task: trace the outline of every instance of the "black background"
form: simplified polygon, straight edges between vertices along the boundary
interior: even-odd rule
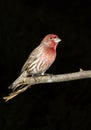
[[[29,89],[25,92],[16,97],[7,103],[5,103],[1,98],[9,93],[8,87],[17,77],[22,66],[26,60],[29,54],[40,42],[45,35],[50,33],[54,33],[58,35],[62,40],[57,49],[57,57],[55,62],[47,72],[49,73],[58,74],[69,73],[79,71],[80,68],[87,70],[91,69],[91,9],[91,5],[90,1],[82,1],[78,0],[72,1],[67,1],[63,0],[57,1],[30,1],[26,0],[22,1],[16,0],[6,0],[0,1],[0,99],[0,130],[14,130],[18,129],[27,130],[85,130],[91,130],[91,80],[87,79],[69,82],[48,84],[36,85]]]

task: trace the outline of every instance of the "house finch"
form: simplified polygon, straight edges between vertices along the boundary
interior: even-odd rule
[[[14,91],[21,86],[23,86],[23,81],[24,83],[23,79],[28,76],[31,75],[29,76],[40,75],[44,75],[45,71],[51,66],[54,61],[56,57],[56,48],[58,44],[61,40],[57,35],[53,34],[48,34],[48,36],[47,34],[41,42],[39,46],[35,48],[29,56],[23,67],[22,67],[20,76],[8,87]]]

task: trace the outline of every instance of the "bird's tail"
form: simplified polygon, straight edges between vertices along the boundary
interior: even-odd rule
[[[18,89],[23,87],[24,86],[25,86],[24,78],[27,76],[27,72],[25,70],[15,81],[7,88],[14,90],[12,91],[16,91]]]

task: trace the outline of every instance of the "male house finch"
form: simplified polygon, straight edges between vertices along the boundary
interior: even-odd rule
[[[22,82],[23,84],[23,79],[29,75],[31,76],[38,75],[44,75],[45,71],[51,66],[54,61],[56,57],[56,48],[58,44],[61,40],[57,35],[53,34],[48,34],[48,36],[47,34],[41,42],[40,45],[35,48],[29,56],[27,60],[23,66],[21,70],[21,72],[20,76],[8,87],[14,91],[18,88],[18,87],[23,85]]]

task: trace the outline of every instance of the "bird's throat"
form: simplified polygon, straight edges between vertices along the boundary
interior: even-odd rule
[[[57,46],[57,45],[58,44],[53,41],[50,42],[50,47],[55,50],[56,50]]]

